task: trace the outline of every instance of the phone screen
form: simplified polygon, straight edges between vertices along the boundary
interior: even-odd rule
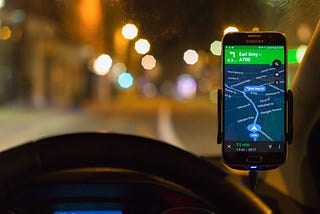
[[[285,44],[272,44],[254,45],[232,44],[227,44],[223,46],[224,59],[223,57],[223,87],[224,91],[223,102],[223,153],[253,153],[257,154],[270,153],[284,153],[286,148],[285,142],[286,128],[286,104],[285,100],[286,94],[286,57]]]

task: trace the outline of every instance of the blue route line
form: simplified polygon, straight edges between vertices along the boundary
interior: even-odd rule
[[[253,101],[249,98],[247,96],[245,92],[243,92],[244,97],[252,104],[256,112],[256,117],[255,115],[254,123],[252,124],[256,124],[259,114],[259,112],[256,106]]]
[[[248,97],[244,91],[239,90],[227,85],[226,83],[225,86],[225,87],[232,90],[236,91],[243,94],[244,97],[251,103],[254,108],[256,112],[256,116],[255,117],[254,122],[253,124],[255,125],[257,121],[259,114],[259,112],[256,106],[252,100]],[[258,138],[254,138],[254,141],[258,140],[256,139]]]
[[[256,112],[256,117],[255,115],[254,123],[252,124],[256,124],[259,114],[259,112],[256,106],[252,100],[248,97],[247,96],[245,92],[239,90],[229,86],[226,84],[225,83],[225,87],[238,92],[243,94],[243,95],[253,106]]]

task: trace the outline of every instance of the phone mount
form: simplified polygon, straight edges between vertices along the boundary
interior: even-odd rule
[[[287,121],[286,140],[289,145],[293,144],[292,143],[293,137],[293,95],[291,90],[288,90],[286,94],[286,99],[287,117]],[[218,115],[218,126],[217,139],[217,143],[220,144],[222,143],[222,137],[224,133],[223,134],[222,127],[222,89],[218,89],[217,94],[217,101],[218,107],[217,105]],[[259,168],[255,167],[257,168],[250,168],[249,175],[249,183],[250,187],[253,192],[256,192],[256,188],[258,180],[258,172]]]

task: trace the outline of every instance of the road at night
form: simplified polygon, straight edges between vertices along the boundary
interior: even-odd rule
[[[108,108],[108,105],[100,106],[87,106],[81,110],[71,110],[39,109],[16,107],[4,107],[0,108],[0,122],[1,126],[0,131],[0,151],[28,141],[38,139],[47,136],[65,133],[87,131],[108,130],[106,131],[125,133],[139,135],[163,140],[184,149],[200,155],[220,155],[221,146],[216,144],[216,134],[217,130],[216,123],[216,109],[214,105],[199,105],[184,103],[178,103],[153,101],[151,102],[143,102],[138,105],[114,105]]]

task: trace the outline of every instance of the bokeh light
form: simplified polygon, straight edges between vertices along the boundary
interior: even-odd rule
[[[137,36],[138,32],[138,28],[133,24],[125,24],[127,25],[123,26],[122,31],[122,35],[127,39],[131,40],[135,38]]]
[[[4,7],[5,5],[5,0],[0,0],[0,9]]]
[[[210,47],[210,51],[211,51],[213,55],[219,56],[221,55],[222,47],[222,42],[220,41],[215,41],[211,43]]]
[[[133,85],[134,81],[134,79],[132,75],[128,72],[125,72],[121,73],[118,77],[118,85],[122,88],[128,89],[129,88]]]
[[[185,51],[184,54],[183,58],[186,63],[192,65],[198,62],[199,57],[198,53],[194,50],[188,49],[190,50]]]
[[[141,65],[142,65],[144,69],[148,70],[152,70],[156,65],[156,59],[151,55],[146,55],[142,58]]]
[[[299,64],[302,60],[304,56],[307,49],[307,46],[305,45],[301,45],[297,48],[296,57]]]
[[[194,78],[193,78],[189,75],[185,74],[178,76],[177,87],[177,91],[180,97],[187,99],[191,99],[195,97],[197,90],[197,84]]]
[[[234,32],[238,32],[239,31],[238,28],[237,28],[233,26],[231,26],[227,27],[224,31],[224,35],[228,33]]]
[[[137,53],[141,54],[145,54],[149,52],[150,48],[150,43],[145,39],[139,39],[139,40],[135,42],[135,49],[137,52]]]
[[[304,43],[308,43],[312,35],[312,32],[310,28],[307,24],[302,24],[297,28],[297,32],[296,33],[298,38],[300,42]]]
[[[6,40],[10,39],[11,35],[11,31],[9,27],[7,26],[2,26],[0,29],[0,39],[2,40]]]
[[[105,75],[109,72],[112,65],[112,60],[110,56],[106,54],[102,54],[95,60],[93,65],[94,71],[96,74],[101,76]]]

